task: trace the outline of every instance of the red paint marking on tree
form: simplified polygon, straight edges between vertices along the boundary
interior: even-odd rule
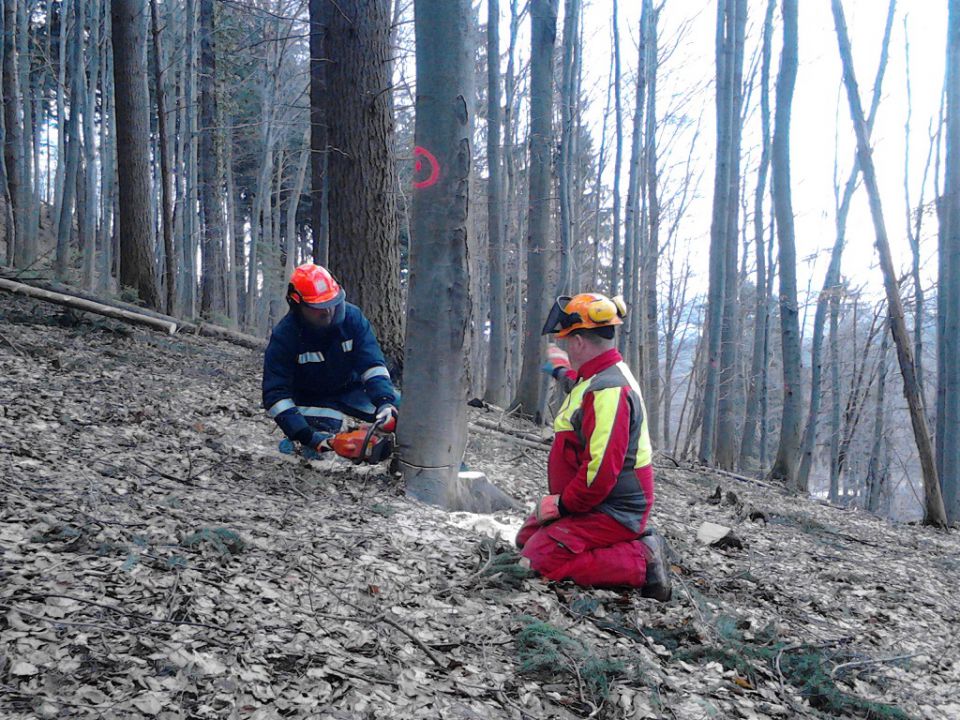
[[[420,156],[425,157],[430,165],[430,174],[426,179],[419,181],[415,181],[413,184],[416,189],[421,189],[432,186],[438,181],[440,172],[439,164],[435,156],[423,147],[416,146],[414,152],[415,157]],[[422,160],[418,158],[415,163],[415,171],[420,172],[423,168],[423,164]]]

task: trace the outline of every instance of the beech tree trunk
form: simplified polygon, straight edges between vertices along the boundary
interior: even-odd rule
[[[621,269],[620,249],[621,233],[621,227],[620,223],[621,215],[620,180],[623,151],[623,128],[621,90],[621,70],[620,43],[618,19],[618,0],[613,0],[612,15],[614,70],[613,84],[615,103],[615,153],[613,187],[612,260],[610,272],[610,296],[620,293]]]
[[[411,226],[410,271],[407,312],[405,355],[407,372],[398,431],[398,446],[408,495],[424,501],[453,508],[457,500],[449,494],[455,486],[466,441],[467,359],[471,314],[468,206],[471,165],[472,54],[469,0],[416,0],[414,5],[416,36],[416,145],[431,154],[422,160],[435,159],[440,173],[430,173],[425,162],[415,178]]]
[[[324,110],[324,88],[326,60],[324,56],[325,30],[323,23],[323,8],[324,0],[309,0],[310,36],[309,42],[310,56],[310,117],[311,221],[313,262],[324,266],[328,265],[328,252],[329,242],[323,212],[324,208],[327,158],[327,128]]]
[[[66,278],[71,258],[70,240],[72,231],[77,195],[77,178],[80,159],[80,127],[79,120],[84,99],[83,54],[84,21],[83,2],[74,0],[73,7],[73,36],[69,45],[70,58],[68,62],[70,83],[70,114],[65,128],[66,146],[64,190],[58,227],[55,266],[56,279],[62,280]],[[146,200],[149,207],[149,196]]]
[[[4,152],[9,196],[12,208],[13,227],[12,232],[13,248],[8,248],[8,253],[16,267],[23,267],[32,263],[36,255],[36,248],[32,248],[25,242],[26,212],[23,188],[23,133],[17,47],[17,3],[6,0],[3,6],[4,25],[2,82],[4,125],[5,129]]]
[[[938,354],[943,360],[939,365],[938,394],[942,399],[942,410],[937,419],[940,470],[948,520],[953,523],[960,521],[960,364],[957,360],[960,356],[960,0],[949,0],[946,91],[947,96],[945,182],[942,206],[939,256],[939,311],[944,315],[938,326]]]
[[[774,207],[779,245],[780,311],[783,390],[783,409],[777,453],[771,473],[772,477],[796,489],[802,411],[801,386],[801,355],[796,272],[796,251],[790,175],[790,129],[791,109],[798,64],[798,0],[782,0],[783,32],[783,47],[777,84],[772,151],[772,182],[774,197]]]

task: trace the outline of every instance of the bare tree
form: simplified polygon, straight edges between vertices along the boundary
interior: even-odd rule
[[[77,197],[77,178],[80,159],[80,119],[81,108],[84,103],[85,85],[82,60],[83,56],[84,17],[83,2],[74,0],[73,7],[74,20],[72,41],[70,45],[70,59],[68,63],[70,79],[70,115],[65,127],[66,143],[65,172],[65,184],[57,237],[55,272],[58,279],[66,279],[70,258],[70,240]]]
[[[613,199],[612,260],[610,272],[610,294],[615,295],[620,292],[621,268],[620,252],[621,232],[620,221],[621,215],[620,180],[622,163],[623,147],[623,121],[622,116],[620,40],[618,18],[618,0],[613,0],[612,17],[614,72],[613,83],[615,103],[615,153],[613,187]]]
[[[165,311],[169,314],[174,314],[176,310],[176,260],[173,241],[173,210],[168,129],[167,120],[165,77],[165,64],[163,52],[157,0],[150,0],[151,24],[155,62],[154,69],[155,90],[157,99],[158,137],[161,171],[161,212],[164,253],[165,303]]]
[[[550,170],[553,138],[552,105],[553,52],[556,39],[556,27],[558,0],[532,0],[530,123],[529,206],[527,250],[527,287],[522,370],[514,405],[530,416],[536,413],[540,404],[542,341],[540,333],[543,322],[545,295],[545,282],[551,209]]]
[[[502,160],[501,145],[500,45],[499,40],[499,0],[488,0],[487,35],[487,155],[488,173],[487,210],[489,241],[490,309],[490,341],[486,380],[485,399],[495,405],[504,406],[508,400],[507,373],[506,272],[505,268]]]
[[[925,498],[925,523],[945,528],[947,520],[939,483],[933,448],[930,438],[912,354],[912,349],[904,318],[903,308],[889,246],[865,120],[854,71],[851,50],[841,0],[831,0],[850,109],[857,138],[858,152],[862,168],[876,234],[876,240],[888,303],[890,323],[895,343],[920,461],[923,471]]]
[[[770,110],[769,83],[772,49],[773,17],[777,0],[768,0],[763,27],[761,55],[761,151],[754,202],[753,227],[756,263],[754,329],[751,365],[738,465],[742,472],[756,456],[756,442],[761,380],[767,359],[765,336],[768,320],[768,298],[765,290],[767,282],[766,253],[764,247],[764,231],[763,210],[770,159]]]
[[[800,339],[796,278],[796,253],[790,177],[790,129],[791,109],[798,64],[798,0],[782,0],[783,32],[783,48],[778,76],[772,150],[772,182],[774,197],[774,208],[779,244],[780,310],[784,400],[778,448],[771,475],[792,487],[796,485],[801,423],[801,372]]]
[[[225,282],[226,268],[224,252],[224,231],[225,219],[223,214],[220,150],[216,88],[217,67],[214,41],[215,31],[214,0],[200,0],[200,139],[199,191],[203,220],[203,229],[201,249],[202,270],[201,281],[201,314],[207,318],[222,316],[226,310]]]
[[[3,4],[4,27],[3,46],[3,73],[2,78],[4,125],[5,129],[4,156],[13,223],[11,237],[13,241],[13,248],[8,247],[8,255],[16,266],[26,266],[32,263],[36,255],[36,249],[28,246],[25,229],[27,220],[25,193],[23,189],[23,130],[21,115],[21,97],[19,77],[17,45],[17,3],[8,1]]]

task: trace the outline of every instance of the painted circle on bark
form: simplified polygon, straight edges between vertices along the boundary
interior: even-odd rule
[[[415,180],[413,184],[416,189],[421,189],[435,185],[439,178],[440,170],[438,161],[432,153],[420,146],[416,146],[414,151],[415,163],[415,170],[416,174],[420,174],[424,168],[423,160],[420,158],[425,158],[429,164],[430,171],[427,177],[419,181]]]

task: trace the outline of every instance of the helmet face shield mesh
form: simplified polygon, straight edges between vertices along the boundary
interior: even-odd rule
[[[545,335],[557,333],[573,324],[575,322],[579,322],[579,314],[569,315],[565,310],[565,308],[572,298],[568,296],[559,296],[551,307],[541,333],[541,335]]]

